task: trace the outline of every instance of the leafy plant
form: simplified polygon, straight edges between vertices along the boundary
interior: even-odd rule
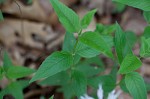
[[[146,88],[145,83],[142,77],[136,70],[140,68],[142,65],[140,58],[145,58],[150,56],[150,34],[149,36],[150,26],[146,27],[144,32],[141,38],[141,46],[139,54],[140,57],[134,55],[132,49],[137,40],[136,36],[133,32],[129,31],[123,31],[118,23],[108,26],[100,24],[97,24],[95,31],[89,31],[83,32],[84,29],[88,28],[89,25],[97,10],[95,9],[88,12],[83,18],[79,18],[79,16],[71,9],[66,6],[58,0],[49,0],[57,15],[59,20],[66,30],[66,32],[63,44],[61,51],[57,51],[48,56],[42,63],[40,67],[36,72],[30,82],[31,83],[35,81],[40,80],[39,85],[61,86],[57,91],[64,93],[65,99],[70,99],[76,97],[80,98],[85,94],[87,90],[87,86],[92,87],[94,92],[98,88],[100,84],[104,92],[104,98],[108,97],[110,92],[114,92],[115,86],[120,86],[123,91],[128,93],[135,99],[146,99],[147,97]],[[28,80],[16,80],[19,78],[25,77],[34,72],[34,70],[21,66],[14,66],[7,53],[5,51],[4,55],[3,66],[0,67],[0,79],[3,79],[5,77],[8,79],[9,83],[0,93],[0,98],[3,98],[3,96],[9,94],[13,95],[17,99],[23,99],[23,94],[22,90],[28,85]],[[149,22],[150,1],[148,0],[114,0],[117,4],[121,5],[119,11],[122,11],[126,5],[135,7],[144,11],[144,15],[145,19]],[[103,55],[103,56],[108,58],[112,61],[112,65],[111,72],[104,76],[105,66],[99,55]],[[123,76],[119,83],[117,83],[117,75]],[[3,19],[1,11],[0,13],[0,19]],[[77,37],[74,36],[74,33],[77,33]],[[32,0],[28,0],[28,2],[32,2]],[[94,97],[95,93],[92,93]],[[52,97],[49,99],[53,99],[53,95]]]
[[[150,11],[150,1],[148,0],[111,0],[117,2],[130,6],[140,9],[146,11]]]
[[[4,19],[3,16],[1,9],[0,12],[0,21]]]
[[[150,23],[150,11],[144,11],[143,14],[144,17],[147,22]]]
[[[117,72],[123,77],[119,84],[121,88],[132,95],[134,99],[146,99],[146,89],[145,84],[143,79],[135,70],[141,67],[142,63],[140,59],[132,52],[132,48],[134,45],[137,39],[133,32],[124,32],[121,28],[118,23],[110,26],[105,26],[101,24],[97,24],[95,31],[82,32],[82,30],[87,28],[91,21],[96,11],[95,9],[89,12],[81,19],[79,17],[75,12],[57,0],[49,0],[54,9],[60,21],[66,30],[66,32],[62,51],[52,53],[52,54],[45,59],[38,70],[34,76],[30,81],[30,83],[40,79],[46,78],[38,84],[43,85],[58,85],[62,87],[57,91],[61,91],[65,94],[65,99],[69,99],[74,96],[80,97],[80,96],[85,94],[87,89],[87,85],[97,89],[100,82],[103,86],[105,97],[117,86],[116,82],[116,78]],[[150,11],[150,4],[149,0],[140,1],[138,0],[130,1],[132,0],[113,0],[113,1],[141,9],[145,11]],[[103,54],[115,62],[114,63],[112,70],[109,75],[100,75],[105,69],[103,64],[98,57],[99,54]],[[150,53],[149,48],[149,39],[142,38],[142,44],[140,54],[141,57],[149,56]],[[112,52],[112,47],[114,47],[116,52],[116,56]],[[73,33],[78,33],[78,37],[76,39]],[[121,69],[117,70],[117,68],[119,64]]]
[[[16,80],[19,78],[25,77],[33,73],[35,70],[27,68],[28,67],[18,66],[14,66],[10,58],[7,53],[8,52],[4,52],[3,66],[0,67],[0,80],[3,80],[3,78],[7,78],[7,79],[9,82],[7,86],[1,91],[0,92],[0,98],[3,99],[4,96],[10,94],[16,99],[23,99],[23,89],[27,87],[29,83],[29,80]]]

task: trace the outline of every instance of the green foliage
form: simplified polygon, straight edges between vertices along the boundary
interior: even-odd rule
[[[23,99],[23,89],[27,87],[29,83],[29,81],[27,80],[21,80],[17,81],[17,78],[21,78],[29,75],[33,73],[35,71],[32,69],[30,69],[26,67],[20,66],[14,66],[7,52],[4,52],[4,56],[3,59],[4,57],[3,63],[4,61],[3,66],[0,67],[0,79],[2,80],[4,79],[2,79],[4,75],[9,81],[10,79],[9,83],[10,84],[5,87],[7,88],[5,88],[1,91],[0,92],[0,99],[3,99],[3,96],[10,94],[11,95],[16,99]]]
[[[150,1],[148,0],[111,0],[117,2],[130,6],[141,9],[142,10],[146,11],[150,11]]]
[[[63,45],[62,49],[65,51],[69,52],[73,52],[72,51],[76,42],[76,40],[73,34],[68,32],[66,32]]]
[[[9,68],[9,67],[13,66],[12,62],[7,52],[4,52],[4,56],[3,63],[4,61],[3,67],[6,72]]]
[[[3,96],[9,94],[14,95],[12,96],[16,99],[23,99],[23,96],[22,87],[18,82],[14,82],[9,85],[4,89],[0,92],[0,98],[3,99]]]
[[[100,51],[111,58],[113,58],[113,53],[112,55],[111,49],[104,40],[100,34],[93,32],[89,32],[91,31],[85,33],[80,37],[80,41],[85,44],[94,49]]]
[[[124,58],[124,59],[121,64],[120,68],[118,72],[122,74],[126,74],[131,72],[132,71],[133,71],[139,68],[142,64],[142,63],[135,55],[129,54]]]
[[[125,32],[125,33],[127,41],[127,43],[125,47],[126,47],[126,48],[130,46],[131,49],[135,44],[137,40],[137,38],[135,34],[136,33],[130,32],[132,31],[129,31]]]
[[[150,23],[150,11],[144,11],[143,14],[144,17],[147,22]]]
[[[126,86],[129,91],[129,92],[133,97],[135,99],[147,99],[146,89],[144,81],[142,77],[136,72],[133,72],[129,73],[125,76],[125,80]]]
[[[71,76],[72,79],[73,89],[76,96],[80,96],[86,93],[87,87],[87,80],[85,76],[82,72],[75,70],[74,70]]]
[[[103,86],[103,88],[104,92],[108,93],[112,91],[115,87],[116,86],[116,82],[114,78],[110,75],[105,75],[97,77],[96,77],[89,79],[88,78],[88,83],[91,87],[92,86],[97,89],[99,84],[102,84]]]
[[[13,66],[11,67],[10,67],[6,73],[6,76],[11,79],[15,79],[24,77],[29,75],[33,73],[35,71],[26,67],[20,66]]]
[[[113,3],[115,4],[115,9],[113,10],[116,14],[118,12],[119,13],[123,12],[125,10],[126,6],[123,4],[117,2]]]
[[[103,88],[105,98],[117,85],[119,85],[120,85],[121,89],[126,92],[131,94],[134,99],[147,99],[146,92],[146,87],[148,91],[148,89],[145,85],[143,78],[135,71],[140,68],[142,64],[141,60],[137,56],[133,54],[132,49],[136,43],[137,39],[136,35],[132,32],[127,31],[123,31],[118,23],[110,25],[97,24],[96,29],[93,31],[82,32],[82,29],[86,29],[90,23],[95,14],[97,10],[95,9],[90,11],[80,20],[78,15],[72,10],[66,6],[58,0],[50,0],[50,2],[55,11],[57,15],[59,20],[66,30],[66,32],[62,48],[62,51],[58,51],[53,53],[44,60],[37,71],[33,77],[30,81],[30,83],[34,81],[42,79],[38,84],[42,86],[48,85],[49,86],[60,86],[60,88],[56,91],[63,92],[65,99],[71,99],[76,97],[78,98],[86,93],[87,89],[87,86],[97,89],[101,83]],[[10,94],[16,99],[23,99],[23,89],[27,87],[29,82],[28,80],[16,80],[19,78],[25,77],[33,73],[35,70],[26,67],[20,66],[14,66],[8,54],[4,51],[3,64],[0,68],[0,80],[3,80],[4,75],[8,79],[9,83],[0,93],[0,99],[2,99],[4,95]],[[150,4],[150,0],[114,0],[117,7],[116,11],[119,12],[123,11],[126,5],[127,5],[144,10],[144,16],[146,20],[149,24],[150,19],[149,18]],[[140,57],[150,57],[150,26],[146,27],[142,36],[140,52]],[[105,66],[99,56],[102,53],[110,58],[113,62],[111,65],[111,72],[105,76]],[[121,83],[116,84],[117,79],[117,75],[122,75],[123,77],[120,82]],[[0,20],[3,19],[2,13],[0,10]],[[113,47],[116,53],[111,52]],[[32,3],[32,0],[28,0],[28,3]],[[4,0],[1,0],[0,3],[4,3]],[[78,33],[75,38],[74,33]],[[118,69],[118,65],[120,65],[119,71]],[[49,99],[53,99],[53,95],[52,97]]]
[[[91,58],[96,56],[100,54],[100,51],[96,50],[97,49],[92,48],[89,46],[81,42],[79,42],[77,46],[76,53],[81,56],[87,58]]]
[[[83,57],[88,58],[94,57],[100,54],[100,51],[98,51],[80,42],[79,42],[77,46],[76,51],[77,55],[79,55]],[[75,44],[76,42],[76,40],[73,34],[68,32],[65,34],[65,37],[63,45],[63,50],[65,51],[72,52]]]
[[[3,69],[0,65],[0,81],[3,77]]]
[[[41,85],[49,85],[53,86],[51,85],[55,86],[60,85],[64,85],[68,82],[69,82],[70,77],[69,76],[67,73],[68,72],[62,71],[64,72],[61,72],[49,77],[39,83]]]
[[[80,29],[80,21],[78,16],[74,11],[70,9],[66,6],[57,0],[50,0],[50,2],[54,9],[56,13],[59,18],[60,21],[68,32],[78,32]]]
[[[54,99],[54,96],[52,96],[48,99]]]
[[[95,9],[90,11],[82,18],[81,23],[81,25],[83,29],[86,28],[87,28],[91,21],[93,17],[97,10]]]
[[[97,32],[101,34],[106,36],[107,34],[107,36],[112,34],[116,29],[116,25],[115,24],[111,25],[107,25],[107,26],[101,24],[97,24],[96,27],[95,33],[96,32]]]
[[[142,44],[140,50],[140,56],[143,57],[149,57],[150,55],[150,45],[149,41],[150,43],[150,38],[146,39],[143,37],[142,40]]]
[[[104,70],[102,61],[98,58],[100,57],[92,57],[94,58],[87,59],[81,62],[77,65],[77,70],[82,72],[88,77],[96,76],[96,75]],[[92,66],[92,64],[95,64],[95,66]]]
[[[125,35],[118,23],[116,23],[116,31],[114,40],[115,46],[115,48],[120,65],[121,64],[123,60],[124,56],[124,51],[126,43],[126,40]]]
[[[126,86],[125,79],[126,78],[123,78],[120,83],[120,86],[123,91],[127,93],[129,93],[129,92]]]
[[[4,0],[0,0],[0,4],[4,3],[6,1]]]
[[[55,86],[60,86],[60,88],[56,91],[63,92],[65,99],[71,99],[76,97],[80,98],[79,97],[85,94],[87,90],[87,86],[89,86],[97,89],[100,83],[103,88],[105,97],[118,85],[120,85],[121,89],[126,92],[131,94],[134,99],[146,99],[146,91],[145,84],[142,78],[137,72],[133,72],[139,69],[142,64],[141,60],[137,56],[133,54],[132,49],[136,43],[137,39],[136,35],[132,32],[128,31],[123,31],[118,23],[111,25],[107,25],[97,24],[96,29],[93,31],[82,32],[82,29],[86,29],[90,23],[96,12],[96,10],[89,11],[84,17],[80,20],[77,14],[72,10],[63,4],[58,0],[49,0],[56,13],[60,21],[65,28],[66,32],[62,48],[62,51],[56,52],[53,53],[44,60],[32,79],[31,78],[30,83],[37,80],[42,79],[42,81],[38,84],[42,85]],[[148,5],[149,5],[149,1],[145,0],[144,1],[138,0],[140,1],[134,0],[135,1],[123,0],[112,0],[117,2],[119,8],[118,11],[122,11],[126,5],[130,5],[137,8],[147,11],[150,9]],[[140,52],[140,56],[144,57],[149,55],[149,44],[150,40],[149,31],[149,27],[147,27],[144,32],[142,40],[142,44]],[[99,56],[102,53],[108,57],[113,61],[111,71],[108,75],[104,75],[104,69],[105,71],[104,65]],[[122,75],[123,77],[119,84],[116,84],[117,79],[117,75]],[[113,46],[116,53],[113,53],[112,50]],[[74,33],[78,33],[75,38]],[[120,65],[120,69],[118,71],[118,65]],[[141,6],[144,5],[146,6]]]
[[[148,27],[145,27],[143,35],[146,39],[150,38],[150,26],[146,26]]]
[[[0,92],[0,99],[3,99],[3,96],[10,94],[16,99],[23,99],[23,89],[27,87],[29,83],[29,81],[27,80],[19,80],[21,81],[16,81],[11,83],[5,88]]]
[[[46,58],[43,63],[42,63],[40,67],[33,78],[31,79],[30,83],[36,80],[38,80],[42,78],[46,78],[62,71],[64,71],[68,69],[71,65],[73,62],[73,58],[71,54],[67,52],[61,51],[63,52],[55,52]]]
[[[32,4],[34,2],[31,0],[27,0],[28,5],[29,4]]]
[[[0,11],[0,21],[3,20],[4,20],[3,15],[1,9]],[[1,5],[1,1],[0,3]]]
[[[146,82],[145,83],[145,84],[147,92],[150,92],[150,83]]]

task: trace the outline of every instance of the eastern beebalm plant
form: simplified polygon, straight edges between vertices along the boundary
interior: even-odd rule
[[[8,81],[8,85],[3,89],[2,90],[1,92],[0,90],[0,99],[3,99],[5,95],[11,95],[16,99],[22,99],[24,98],[23,93],[23,89],[27,87],[29,84],[29,80],[17,80],[17,79],[28,76],[29,75],[35,72],[35,70],[22,66],[17,66],[13,65],[13,64],[7,52],[4,52],[3,62],[3,66],[0,66],[0,79],[2,83],[3,79],[7,79]]]

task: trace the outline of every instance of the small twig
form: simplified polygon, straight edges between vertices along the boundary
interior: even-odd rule
[[[20,19],[21,17],[21,26],[22,38],[23,43],[25,41],[24,34],[24,28],[23,15],[21,8],[21,7],[16,0],[12,0],[15,2],[19,9],[20,15],[21,13]]]

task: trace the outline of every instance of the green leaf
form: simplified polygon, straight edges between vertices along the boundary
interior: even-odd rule
[[[137,40],[137,38],[135,34],[136,33],[134,33],[130,31],[126,31],[125,33],[127,44],[129,44],[131,48],[134,46]]]
[[[76,40],[73,34],[73,33],[66,32],[63,44],[63,51],[72,52],[75,44]]]
[[[72,99],[72,97],[76,94],[74,92],[72,83],[67,83],[69,84],[64,85],[60,88],[58,90],[59,92],[63,92],[64,96],[64,99]]]
[[[99,84],[102,84],[104,92],[108,93],[112,91],[115,87],[116,86],[116,82],[114,78],[110,75],[101,75],[103,76],[95,77],[88,79],[88,84],[93,87],[97,89]]]
[[[120,86],[123,91],[127,93],[129,93],[128,89],[127,88],[125,82],[125,78],[123,78],[120,83]]]
[[[50,99],[54,99],[54,95],[49,98]]]
[[[115,24],[111,25],[108,25],[98,24],[97,23],[95,32],[97,32],[101,34],[107,36],[105,35],[110,35],[115,31],[116,27],[116,25]]]
[[[113,53],[112,55],[111,49],[104,40],[100,34],[93,32],[88,31],[90,32],[86,32],[80,37],[80,41],[90,47],[103,53],[111,58],[113,58]]]
[[[100,51],[99,51],[88,46],[81,42],[79,42],[76,49],[76,53],[81,56],[87,58],[95,57],[96,56],[100,54]]]
[[[6,73],[6,76],[11,79],[15,79],[24,77],[29,75],[33,73],[35,70],[25,67],[21,66],[14,66],[10,67]]]
[[[83,60],[84,61],[79,62],[79,64],[77,64],[77,68],[75,68],[79,71],[80,71],[85,74],[86,77],[91,77],[98,74],[99,73],[103,71],[104,71],[104,65],[101,59],[97,56],[98,57],[95,57]]]
[[[142,63],[138,57],[134,55],[130,54],[128,54],[124,59],[121,64],[120,68],[118,72],[122,74],[125,74],[130,73],[130,72],[135,70],[139,68],[142,64]]]
[[[3,96],[10,94],[16,99],[23,99],[23,94],[21,85],[17,82],[13,82],[4,89],[0,92],[0,99],[3,99]]]
[[[126,45],[125,45],[123,54],[124,58],[127,54],[133,54],[132,49],[134,46],[137,40],[137,38],[135,34],[135,33],[128,31],[126,32],[125,33],[126,41]]]
[[[0,21],[3,20],[4,20],[3,15],[1,9],[0,11]],[[0,3],[1,5],[1,1]]]
[[[118,13],[120,13],[124,11],[126,7],[124,4],[119,3],[115,2],[114,5],[115,3],[115,10],[114,8],[113,12]]]
[[[100,34],[108,35],[112,34],[115,30],[116,29],[116,25],[114,24],[110,25],[107,26],[106,24],[104,31]]]
[[[74,46],[76,42],[76,40],[73,34],[73,33],[66,32],[65,37],[63,44],[63,51],[68,51],[66,52],[72,53],[74,48]],[[81,57],[77,54],[74,55],[74,60],[73,60],[76,65],[79,61]]]
[[[111,72],[108,74],[111,75],[115,82],[117,81],[117,76],[118,66],[119,65],[115,64],[114,65],[112,68]]]
[[[3,77],[3,69],[0,65],[0,81]]]
[[[54,75],[47,78],[39,83],[41,85],[49,85],[54,86],[63,85],[67,84],[67,83],[69,80],[70,79],[68,74],[65,72],[61,72],[59,73],[58,73]]]
[[[31,0],[27,0],[28,5],[29,4],[32,4],[34,2]]]
[[[64,71],[68,69],[72,64],[73,62],[73,58],[71,54],[67,52],[63,52],[65,51],[61,52],[55,52],[46,58],[43,62],[33,78],[31,79],[30,83],[37,80],[42,78],[46,78],[58,73],[62,71]]]
[[[148,39],[144,39],[146,38],[142,37],[142,44],[140,50],[140,56],[143,57],[150,57],[150,44],[149,41],[150,43],[150,38]]]
[[[150,11],[150,0],[111,0],[117,2],[130,6],[141,9],[142,10],[146,11]]]
[[[26,88],[29,84],[29,80],[18,80],[20,81],[16,81],[21,85],[22,89]]]
[[[144,30],[143,36],[147,39],[148,38],[150,38],[150,26],[147,26]]]
[[[83,57],[90,58],[98,55],[99,53],[100,55],[100,52],[96,50],[91,48],[84,44],[80,42],[79,42],[76,48],[75,62],[76,60],[79,55]],[[63,50],[65,51],[72,52],[75,44],[76,40],[72,33],[67,32],[65,36],[64,42],[63,45]]]
[[[104,70],[105,69],[95,66],[91,66],[88,64],[81,64],[77,65],[77,70],[82,72],[83,73],[88,77],[92,77],[92,76],[96,75]]]
[[[4,3],[6,0],[0,0],[0,4]]]
[[[95,9],[90,11],[82,18],[81,23],[82,28],[87,28],[90,23],[91,22],[93,17],[94,17],[94,14],[98,11]]]
[[[145,84],[147,92],[150,92],[150,83],[146,82],[145,83]]]
[[[63,93],[65,97],[65,99],[71,99],[71,97],[75,96],[73,95],[79,96],[84,95],[82,94],[86,93],[87,85],[87,79],[86,79],[84,74],[82,72],[75,70],[73,70],[71,75],[71,79],[68,81],[62,80],[67,83],[63,85],[62,86],[58,91],[64,92]]]
[[[13,66],[13,64],[7,52],[5,50],[4,55],[4,57],[3,62],[4,62],[3,66],[5,71],[6,71],[10,68],[9,67]]]
[[[147,99],[147,96],[145,84],[143,78],[136,72],[131,72],[133,73],[128,73],[125,77],[125,82],[126,86],[129,91],[129,92],[133,97],[135,99]]]
[[[81,56],[77,54],[75,54],[73,59],[74,65],[78,64],[81,58]]]
[[[116,29],[115,36],[114,40],[115,48],[120,65],[121,64],[124,58],[127,54],[133,54],[130,45],[129,47],[130,42],[127,40],[128,38],[127,39],[128,35],[124,33],[118,23],[116,23]]]
[[[102,37],[107,44],[108,44],[110,48],[114,46],[114,38],[111,36],[107,35],[103,35]]]
[[[80,21],[78,15],[72,10],[60,2],[58,1],[60,0],[50,0],[50,2],[54,9],[60,21],[67,31],[72,33],[73,32],[79,32],[80,28]]]
[[[101,33],[105,30],[105,26],[102,24],[96,24],[96,27],[95,32]]]
[[[80,96],[86,93],[87,87],[87,80],[83,73],[79,71],[75,70],[74,70],[71,76],[73,81],[72,80],[73,85],[73,89],[76,95],[79,96]]]
[[[114,41],[115,44],[115,48],[120,65],[121,64],[124,57],[124,55],[123,54],[126,43],[125,35],[122,30],[118,23],[116,23],[116,31]]]
[[[146,21],[150,24],[150,11],[145,11],[144,10],[143,15]]]

